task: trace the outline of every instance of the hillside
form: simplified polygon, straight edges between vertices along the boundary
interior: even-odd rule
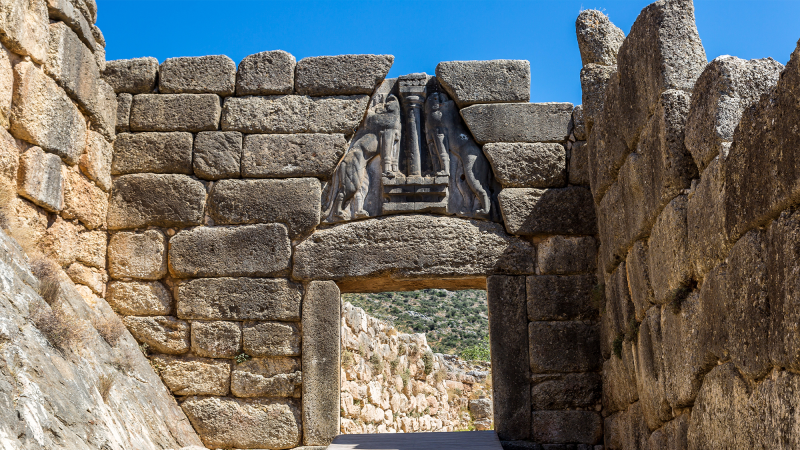
[[[435,353],[454,354],[459,355],[466,359],[477,359],[488,360],[488,311],[485,291],[479,290],[452,291],[437,289],[427,289],[419,291],[380,293],[372,294],[343,294],[343,300],[362,308],[372,316],[391,323],[401,331],[409,333],[425,333],[430,346]]]

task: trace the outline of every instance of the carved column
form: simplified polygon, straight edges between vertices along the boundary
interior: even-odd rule
[[[403,76],[398,79],[399,87],[399,93],[403,102],[403,106],[406,113],[407,128],[409,131],[406,150],[410,160],[408,176],[421,176],[421,140],[422,135],[421,130],[422,108],[425,102],[426,92],[427,75],[423,73]]]

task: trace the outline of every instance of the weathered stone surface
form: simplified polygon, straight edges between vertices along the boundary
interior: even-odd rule
[[[343,133],[350,136],[362,119],[368,105],[369,95],[326,97],[312,97],[296,95],[283,95],[285,96],[245,97],[238,98],[230,97],[225,99],[221,120],[222,130],[249,133]]]
[[[245,324],[242,331],[244,351],[251,356],[263,357],[264,356],[300,356],[300,345],[301,337],[299,328],[296,324],[283,322],[261,322],[258,323]]]
[[[312,281],[307,285],[303,303],[302,320],[303,337],[302,342],[302,357],[303,379],[302,389],[303,407],[303,440],[305,445],[328,445],[340,431],[339,423],[340,391],[340,314],[341,302],[339,288],[332,281]]]
[[[94,184],[78,171],[68,170],[66,174],[64,186],[64,207],[62,211],[62,217],[69,219],[77,219],[89,229],[95,229],[105,227],[108,205],[108,194]]]
[[[610,414],[619,411],[623,411],[629,407],[629,405],[638,400],[638,394],[636,382],[636,374],[634,364],[634,346],[632,342],[623,341],[619,355],[615,354],[605,361],[603,365],[602,376],[602,402],[604,407]]]
[[[85,15],[81,11],[79,5],[83,7],[83,2],[79,0],[47,0],[47,5],[49,17],[54,20],[60,20],[74,32],[77,38],[90,49],[94,50],[98,45],[95,39],[92,27]]]
[[[392,65],[394,60],[392,55],[366,55],[348,55],[309,57],[299,61],[296,66],[295,89],[298,94],[315,96],[336,95],[371,94],[384,79]]]
[[[604,449],[614,450],[641,449],[648,448],[648,440],[650,432],[643,418],[642,409],[640,403],[636,402],[630,406],[627,410],[607,417],[604,424]]]
[[[45,150],[58,155],[68,164],[76,164],[86,144],[86,122],[78,109],[60,87],[42,71],[29,62],[20,62],[15,67],[14,98],[12,110],[10,132],[16,137],[39,146]]]
[[[134,59],[107,61],[106,68],[103,73],[104,80],[111,85],[116,93],[142,94],[153,92],[156,86],[156,80],[158,73],[159,64],[157,59],[152,57],[143,57]]]
[[[629,148],[634,148],[645,125],[651,109],[665,90],[674,89],[690,92],[707,62],[706,56],[694,20],[694,8],[691,0],[659,0],[643,9],[634,23],[618,54],[620,89],[618,127]]]
[[[659,428],[662,424],[672,419],[673,412],[667,399],[666,384],[667,375],[663,360],[664,354],[661,321],[661,308],[655,307],[649,309],[639,327],[634,356],[634,365],[636,369],[636,380],[640,406],[648,427],[652,430]]]
[[[188,352],[190,348],[189,338],[190,336],[190,327],[189,323],[167,316],[145,317],[128,316],[121,318],[123,322],[137,341],[147,344],[151,349],[157,352],[167,354],[182,354]]]
[[[66,169],[62,169],[62,162],[58,156],[46,153],[39,147],[32,147],[21,155],[19,162],[19,170],[17,175],[18,193],[38,205],[52,212],[60,211],[64,206],[64,189]]]
[[[0,42],[12,51],[22,55],[28,55],[36,62],[40,64],[46,61],[47,55],[49,18],[46,1],[40,0],[34,1],[24,0],[6,0],[0,6]]]
[[[666,424],[660,429],[653,432],[648,441],[649,449],[662,450],[684,449],[688,448],[687,435],[690,418],[689,413],[684,413],[674,419]]]
[[[346,150],[347,143],[343,134],[278,134],[276,135],[247,135],[244,139],[244,148],[242,156],[242,176],[254,178],[267,177],[285,177],[306,176],[330,179],[334,169]]]
[[[479,103],[529,102],[530,98],[530,62],[525,60],[492,60],[488,61],[458,61],[440,62],[436,68],[436,78],[443,87],[460,108]]]
[[[570,152],[568,171],[568,181],[570,185],[590,186],[590,178],[589,155],[587,144],[585,141],[578,141],[573,143]]]
[[[475,105],[462,109],[461,114],[477,143],[482,144],[493,142],[561,142],[567,140],[573,107],[572,103],[517,103],[515,104],[497,104]]]
[[[225,178],[239,178],[241,174],[242,144],[242,134],[237,132],[215,132],[198,132],[194,142],[194,154],[193,163],[194,174],[202,179],[215,180]]]
[[[231,362],[200,358],[155,355],[151,357],[152,364],[158,368],[158,373],[166,386],[175,396],[196,395],[218,395],[223,396],[228,394],[230,385]]]
[[[602,364],[602,358],[600,350],[600,331],[599,326],[580,322],[530,322],[529,326],[529,352],[531,369],[532,373],[560,373],[598,371]]]
[[[576,33],[583,66],[594,63],[608,66],[615,65],[617,61],[617,53],[625,38],[624,32],[613,24],[603,12],[591,9],[582,11],[576,20]]]
[[[530,437],[531,397],[519,394],[528,391],[530,384],[530,364],[524,358],[529,349],[527,324],[528,320],[526,308],[526,281],[524,277],[490,276],[487,280],[487,299],[490,321],[490,338],[493,378],[494,417],[499,438],[505,440],[523,440]]]
[[[690,281],[692,271],[688,257],[688,234],[686,221],[687,199],[685,195],[678,196],[665,207],[652,229],[648,249],[648,266],[659,270],[650,270],[650,278],[653,289],[655,302],[659,304],[667,303],[675,299]]]
[[[0,45],[0,125],[6,129],[10,126],[10,118],[13,95],[14,73],[13,69],[12,58],[17,58],[4,46]]]
[[[97,103],[97,112],[89,115],[91,129],[100,132],[107,139],[112,142],[115,138],[115,133],[117,105],[116,96],[111,86],[103,80],[98,80]]]
[[[147,280],[157,280],[167,275],[167,240],[163,233],[157,230],[148,230],[140,233],[130,232],[121,232],[113,234],[108,244],[109,273],[114,279],[131,278]]]
[[[653,291],[650,281],[650,270],[648,266],[647,253],[647,243],[643,240],[638,240],[632,247],[628,253],[625,263],[627,274],[627,280],[632,301],[635,307],[635,316],[637,321],[643,320],[645,313],[655,302]]]
[[[113,175],[122,175],[134,173],[169,173],[192,174],[192,151],[193,139],[191,133],[183,132],[173,132],[165,133],[145,132],[143,133],[124,133],[119,135],[114,143],[114,156],[111,170]]]
[[[112,281],[108,286],[107,300],[116,313],[123,315],[136,315],[140,316],[159,315],[167,315],[171,313],[173,304],[171,294],[164,285],[158,282],[148,282],[134,281],[130,282]]]
[[[774,87],[784,66],[771,58],[747,61],[731,56],[723,55],[710,62],[702,72],[695,85],[686,127],[686,146],[701,171],[718,155],[725,157],[727,152],[726,143],[733,141],[734,131],[746,109],[758,101],[760,97]]]
[[[299,408],[291,401],[265,399],[245,400],[223,397],[190,397],[181,406],[206,446],[212,447],[245,448],[293,448],[300,444],[301,434],[305,435],[308,431],[301,425]]]
[[[590,190],[579,187],[568,187],[559,189],[507,188],[502,190],[498,197],[499,203],[506,229],[510,234],[521,235],[552,234],[570,235],[574,234],[591,235],[596,233],[596,222],[594,206]]]
[[[302,295],[302,287],[285,279],[226,278],[199,279],[181,283],[175,291],[178,306],[177,311],[178,317],[186,319],[217,320],[266,320],[299,321],[301,317],[300,310]]]
[[[81,284],[89,288],[95,295],[102,296],[104,293],[107,280],[108,282],[105,272],[95,268],[91,268],[77,262],[72,264],[67,268],[66,272],[70,279],[75,283]]]
[[[291,94],[293,92],[296,61],[295,57],[287,52],[280,50],[262,52],[247,56],[240,62],[236,76],[236,96],[257,95]]]
[[[495,177],[504,187],[533,188],[563,187],[566,182],[566,152],[562,144],[548,143],[496,143],[494,144],[486,144],[483,148],[484,153],[491,164]]]
[[[585,141],[588,136],[587,132],[587,128],[583,105],[577,105],[573,110],[572,118],[573,120],[573,127],[572,134],[577,141]]]
[[[6,183],[9,187],[7,189],[14,191],[14,186],[17,185],[17,178],[19,170],[20,160],[20,149],[16,140],[6,131],[0,127],[0,177],[1,181]]]
[[[599,204],[606,192],[616,180],[620,168],[631,151],[621,136],[616,115],[619,108],[618,104],[620,100],[619,89],[619,74],[615,72],[610,75],[605,87],[608,91],[603,94],[603,98],[608,101],[608,106],[604,106],[592,123],[589,117],[589,105],[585,104],[587,119],[591,130],[587,142],[589,159],[588,163],[589,167],[590,183],[595,202]]]
[[[589,320],[596,319],[598,314],[598,307],[592,301],[591,292],[596,282],[594,275],[579,275],[575,276],[527,276],[527,308],[529,321]]]
[[[241,353],[242,347],[242,332],[240,324],[235,322],[215,321],[208,322],[196,321],[191,323],[191,346],[193,354],[204,357],[215,358],[232,358]],[[225,395],[225,393],[218,395]]]
[[[224,55],[213,55],[209,56],[168,58],[160,65],[158,81],[160,94],[179,94],[183,93],[194,94],[212,93],[222,96],[232,95],[235,89],[236,73],[236,64],[228,57]]]
[[[602,390],[601,375],[596,373],[578,373],[574,374],[566,374],[562,376],[554,377],[548,375],[542,376],[543,380],[538,380],[537,376],[533,376],[533,385],[531,391],[531,404],[534,411],[541,410],[558,410],[574,408],[593,408],[600,403]]]
[[[283,180],[222,180],[215,184],[210,196],[209,213],[217,224],[282,223],[286,225],[290,237],[309,233],[319,224],[321,211],[321,184],[316,178],[292,178]]]
[[[79,164],[81,172],[94,182],[105,191],[109,191],[112,185],[111,172],[112,159],[114,152],[111,144],[100,134],[90,130],[88,134],[86,149],[85,153],[81,156]]]
[[[718,264],[724,261],[730,249],[731,245],[726,233],[725,220],[725,186],[723,160],[716,157],[706,168],[699,182],[694,188],[688,200],[687,209],[688,246],[690,261],[696,278],[700,279],[704,278],[706,273]]]
[[[259,224],[232,228],[216,227],[202,227],[180,232],[170,240],[169,259],[169,268],[172,275],[179,278],[196,277],[256,276],[258,277],[279,275],[287,272],[290,265],[291,247],[286,228],[280,224]]]
[[[757,270],[752,286],[747,288],[754,294],[752,299],[756,303],[747,307],[752,308],[757,312],[756,321],[741,324],[745,326],[757,326],[760,330],[765,306],[763,296],[759,291],[766,287],[771,319],[769,335],[770,359],[775,366],[796,370],[800,367],[800,336],[791,330],[796,330],[800,321],[800,290],[800,275],[796,268],[800,266],[800,212],[790,209],[783,212],[768,228],[766,239],[766,268],[767,280],[763,280],[757,266],[750,270]],[[750,284],[749,273],[747,278],[731,282]],[[752,263],[758,263],[758,257],[752,257]],[[741,274],[748,274],[745,269]]]
[[[604,357],[610,358],[619,341],[626,338],[630,340],[634,338],[632,331],[637,325],[635,318],[635,309],[631,299],[626,276],[626,265],[622,262],[611,274],[605,276],[605,310],[602,315],[601,330],[601,351]]]
[[[64,22],[56,22],[49,25],[49,41],[48,58],[43,67],[46,73],[52,77],[78,104],[91,115],[95,116],[99,113],[98,94],[98,83],[100,79],[100,73],[93,52],[81,40]],[[70,3],[66,0],[47,0],[51,2]]]
[[[566,236],[553,236],[542,239],[537,245],[537,274],[569,275],[579,273],[591,273],[596,269],[597,247],[595,239],[589,236],[576,237]]]
[[[133,97],[130,118],[130,130],[135,131],[184,131],[195,132],[217,130],[220,122],[221,109],[219,96],[212,94],[140,94]]]
[[[231,392],[238,397],[289,397],[300,398],[302,393],[302,375],[300,371],[300,359],[281,357],[277,358],[257,358],[235,366],[231,379]]]
[[[198,225],[202,223],[206,194],[203,184],[184,175],[164,174],[132,174],[118,177],[114,182],[114,189],[109,203],[108,224],[109,229],[137,228],[152,225],[165,227]]]
[[[749,430],[753,426],[748,424],[747,405],[750,392],[745,381],[736,370],[732,363],[728,363],[715,368],[705,376],[703,384],[692,411],[692,415],[688,430],[688,448],[694,450],[709,448],[755,448]],[[762,439],[758,443],[766,443]]]
[[[591,132],[596,124],[603,119],[603,114],[605,102],[609,85],[618,84],[619,80],[617,72],[617,68],[614,64],[610,66],[590,63],[586,65],[581,69],[580,76],[582,91],[582,103],[584,110],[584,115],[587,126],[587,132]]]
[[[493,273],[532,274],[534,250],[529,244],[505,234],[500,225],[481,221],[470,221],[446,217],[415,215],[404,215],[354,222],[318,231],[295,247],[293,276],[301,280],[324,279],[343,281],[350,279],[388,278],[397,279],[464,277],[485,276]]]
[[[560,444],[572,443],[591,444],[598,444],[603,438],[603,420],[598,413],[591,411],[534,411],[531,418],[532,438],[537,442]]]
[[[117,95],[117,120],[115,129],[116,133],[130,132],[130,113],[133,100],[133,95],[128,93],[121,93]]]

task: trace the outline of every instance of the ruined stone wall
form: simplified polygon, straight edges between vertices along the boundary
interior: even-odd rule
[[[796,175],[799,49],[785,68],[771,58],[747,61],[724,55],[708,63],[694,23],[693,4],[688,0],[661,0],[643,9],[624,41],[621,32],[597,11],[584,11],[576,22],[584,65],[581,75],[589,134],[588,147],[591,187],[597,207],[600,245],[599,270],[605,281],[605,306],[602,311],[603,407],[606,449],[797,448],[800,436],[792,411],[797,408],[796,339],[797,260]]]

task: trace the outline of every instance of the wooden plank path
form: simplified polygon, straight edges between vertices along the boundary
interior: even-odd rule
[[[469,432],[431,432],[409,433],[365,434],[339,435],[333,441],[327,450],[471,450],[475,449],[490,450],[502,450],[498,437],[494,431],[471,431]]]

